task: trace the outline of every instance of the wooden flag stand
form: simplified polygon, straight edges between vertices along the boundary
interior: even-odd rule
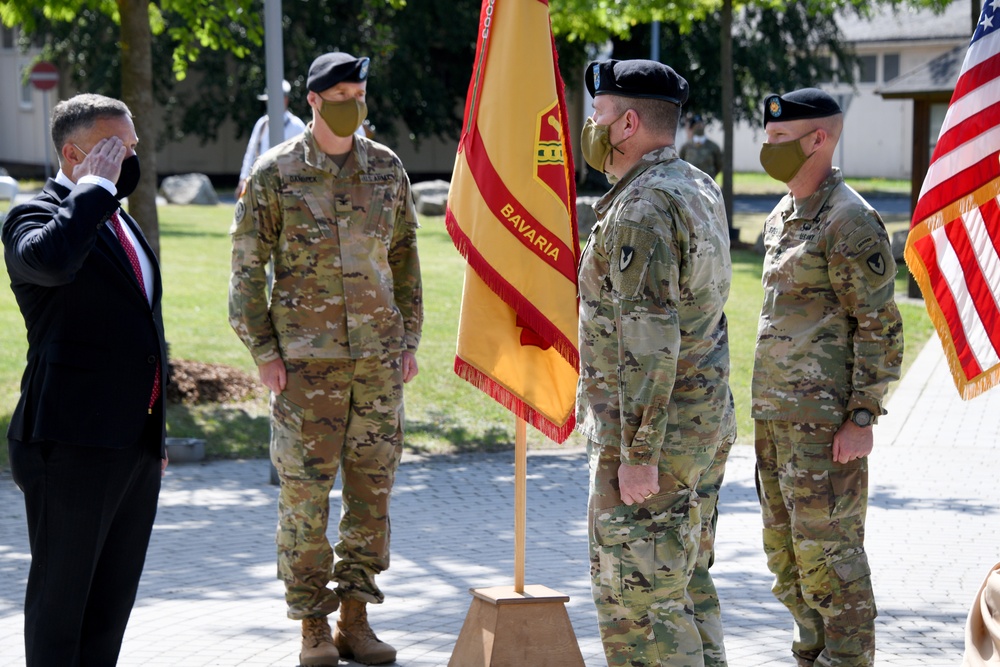
[[[565,605],[569,597],[541,585],[524,586],[524,567],[526,508],[526,421],[517,417],[515,445],[515,583],[513,587],[505,586],[470,590],[473,600],[452,654],[448,667],[523,667],[529,665],[544,665],[548,667],[582,667],[584,663]]]

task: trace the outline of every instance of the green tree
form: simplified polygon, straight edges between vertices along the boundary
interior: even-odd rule
[[[318,54],[336,49],[372,57],[370,116],[381,138],[392,140],[401,127],[414,141],[431,136],[458,137],[464,98],[472,68],[480,8],[480,0],[361,0],[353,4],[330,0],[285,1],[282,5],[285,76],[292,84],[291,109],[300,115],[308,116],[305,82],[309,65]],[[234,19],[225,31],[245,47],[242,51],[226,48],[177,51],[186,46],[185,33],[171,27],[185,25],[190,16],[161,5],[151,38],[153,92],[162,120],[156,136],[157,146],[192,135],[206,142],[216,140],[225,120],[233,119],[238,136],[247,136],[264,107],[255,97],[265,86],[265,53],[255,26],[249,27]],[[122,88],[121,76],[123,53],[118,47],[114,17],[85,2],[69,23],[47,17],[39,10],[26,38],[46,42],[46,56],[56,60],[80,88],[117,96]],[[247,7],[242,16],[259,16],[263,10],[263,0],[240,0]],[[196,86],[176,86],[178,73],[198,82]]]
[[[760,103],[766,93],[813,85],[823,81],[851,81],[855,58],[833,21],[816,21],[804,3],[796,2],[779,11],[769,7],[745,7],[732,31],[733,69],[734,86],[732,108],[735,121],[758,122],[761,116]],[[666,62],[683,74],[692,90],[684,111],[722,120],[721,12],[716,12],[705,20],[693,24],[685,34],[674,24],[662,24],[660,34],[660,50]],[[615,58],[649,58],[651,29],[649,25],[638,25],[632,32],[631,40],[612,39]]]
[[[307,120],[306,77],[310,63],[321,53],[337,50],[370,57],[369,116],[380,138],[393,140],[401,127],[415,140],[437,135],[454,136],[461,124],[461,106],[472,70],[480,5],[478,0],[418,0],[407,3],[370,0],[348,3],[337,0],[310,0],[283,3],[285,78],[292,84],[291,108]],[[239,135],[247,135],[263,109],[255,97],[265,85],[265,62],[263,49],[252,49],[239,61],[219,52],[192,64],[191,73],[201,77],[196,99],[179,99],[183,121],[175,130],[178,134],[194,134],[207,140],[215,137],[225,118],[234,119]]]
[[[104,35],[89,34],[95,43],[120,56],[120,98],[132,109],[140,142],[138,150],[143,168],[139,185],[129,199],[130,213],[137,219],[155,252],[159,254],[158,220],[155,202],[157,178],[155,152],[157,129],[154,113],[152,44],[154,35],[166,34],[172,45],[172,68],[176,77],[185,77],[189,63],[195,61],[204,49],[228,51],[239,57],[247,53],[248,45],[262,43],[262,29],[258,13],[250,13],[250,0],[162,0],[157,5],[145,0],[48,0],[42,5],[35,0],[5,0],[0,6],[0,19],[7,26],[19,25],[24,35],[35,36],[55,24],[76,25],[83,19],[95,20],[102,15],[118,26],[116,48],[107,49],[114,33],[106,31]],[[111,79],[108,71],[100,68],[100,62],[91,63],[86,60],[93,54],[80,54],[80,58],[94,76],[97,81]],[[100,90],[88,85],[87,90],[115,94],[110,90]],[[49,44],[46,55],[56,53]]]
[[[598,44],[614,39],[624,43],[630,41],[637,26],[659,21],[666,24],[674,45],[691,63],[688,73],[697,71],[703,64],[715,62],[719,78],[717,88],[709,81],[700,81],[708,94],[717,90],[725,136],[724,149],[723,191],[730,221],[732,217],[732,146],[735,115],[746,113],[761,93],[824,80],[824,67],[816,58],[799,47],[803,42],[811,46],[824,46],[849,59],[835,28],[831,33],[832,16],[839,11],[852,11],[868,17],[876,6],[917,6],[942,11],[953,0],[803,0],[799,2],[783,0],[680,0],[666,4],[656,0],[551,0],[553,29],[564,38]],[[735,54],[747,47],[768,57],[766,67],[756,60],[745,60]],[[753,67],[736,68],[735,63],[754,63]],[[738,14],[741,20],[734,31],[734,14]],[[771,40],[771,45],[751,43]],[[709,107],[701,97],[702,109]],[[717,30],[717,40],[710,34]],[[670,51],[673,64],[675,52]]]

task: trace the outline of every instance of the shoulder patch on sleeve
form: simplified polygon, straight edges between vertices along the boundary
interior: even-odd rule
[[[233,235],[238,233],[245,228],[244,221],[246,217],[246,206],[244,202],[245,195],[238,200],[235,207],[233,221],[229,233]]]
[[[885,233],[867,225],[863,225],[854,230],[845,240],[845,255],[848,261],[854,264],[871,291],[877,290],[895,279],[896,271],[896,265],[892,255],[891,246]]]
[[[629,226],[619,226],[609,255],[610,267],[610,280],[613,291],[621,298],[632,299],[637,297],[648,267],[658,237],[651,229]]]

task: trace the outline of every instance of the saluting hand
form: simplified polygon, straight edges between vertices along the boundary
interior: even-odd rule
[[[114,183],[118,180],[122,164],[128,150],[120,138],[116,136],[100,139],[82,161],[73,168],[73,176],[74,182],[78,182],[83,176],[92,175],[104,178]]]

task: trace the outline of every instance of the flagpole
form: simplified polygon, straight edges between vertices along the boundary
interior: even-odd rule
[[[525,556],[526,509],[526,420],[516,416],[515,441],[515,543],[515,556],[514,589],[515,593],[524,593]]]

